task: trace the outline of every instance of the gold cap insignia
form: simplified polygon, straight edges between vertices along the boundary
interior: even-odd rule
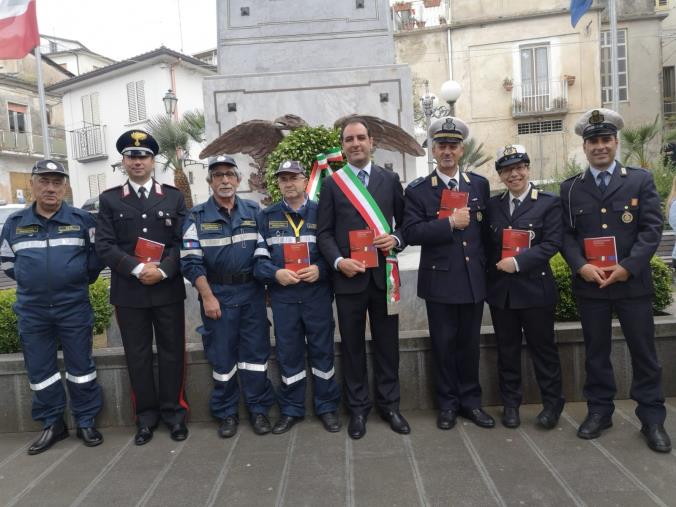
[[[442,130],[449,131],[453,131],[457,130],[456,126],[454,122],[451,118],[448,118],[444,123],[442,126]]]
[[[591,115],[589,119],[589,124],[594,125],[600,124],[604,122],[605,118],[603,114],[601,114],[599,110],[594,110]]]
[[[506,156],[513,155],[517,153],[517,148],[511,145],[506,145],[508,146],[505,146],[503,155]]]
[[[134,140],[134,146],[138,147],[141,146],[141,141],[143,141],[147,139],[148,135],[144,132],[143,132],[136,131],[131,133],[130,137]]]

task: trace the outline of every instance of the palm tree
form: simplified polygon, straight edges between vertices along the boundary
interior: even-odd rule
[[[476,139],[471,138],[464,143],[464,153],[459,162],[459,164],[464,170],[475,169],[479,167],[492,159],[492,157],[487,155],[483,152],[484,146],[483,142],[477,145]]]
[[[193,206],[192,195],[189,181],[183,169],[184,160],[188,153],[190,142],[200,143],[204,141],[205,125],[204,113],[196,110],[185,113],[179,121],[175,121],[168,115],[159,115],[148,121],[148,129],[150,133],[157,141],[159,145],[159,153],[164,159],[163,171],[170,167],[174,173],[174,184],[184,195],[186,206],[189,210]]]
[[[626,165],[635,159],[640,167],[650,167],[652,158],[649,145],[659,132],[658,119],[658,115],[653,122],[639,125],[636,127],[626,127],[621,130],[622,152],[624,159],[623,163]]]

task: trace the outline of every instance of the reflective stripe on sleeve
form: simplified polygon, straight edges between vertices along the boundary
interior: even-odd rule
[[[0,264],[0,269],[4,271],[9,270],[14,268],[14,262],[2,262],[4,263]]]
[[[220,374],[218,373],[214,370],[212,373],[212,377],[216,380],[222,382],[226,382],[230,380],[235,374],[237,370],[237,365],[235,365],[229,373],[225,374]]]
[[[306,372],[307,371],[303,370],[297,374],[290,377],[286,377],[282,376],[281,378],[283,383],[287,385],[289,385],[299,381],[306,377]]]
[[[257,248],[254,252],[253,256],[256,257],[265,257],[270,258],[270,254],[268,250],[265,248]]]
[[[47,241],[43,240],[38,240],[36,241],[25,241],[19,242],[14,245],[14,252],[18,252],[18,251],[31,248],[47,248]]]
[[[263,364],[248,363],[244,362],[237,363],[237,367],[242,370],[245,370],[259,372],[265,372],[268,366],[267,362]]]
[[[325,380],[329,380],[330,379],[334,376],[335,372],[335,370],[333,366],[328,372],[324,372],[313,367],[312,369],[312,373],[316,376]]]
[[[189,227],[184,234],[183,237],[184,240],[193,240],[197,241],[199,240],[195,224],[194,223],[189,226]]]
[[[73,375],[67,372],[66,372],[65,376],[67,380],[73,383],[80,384],[86,383],[96,379],[97,375],[96,370],[88,374],[80,376]]]
[[[57,382],[61,380],[61,375],[58,371],[55,374],[43,381],[39,383],[34,384],[30,383],[31,390],[36,391],[42,390]]]
[[[55,239],[49,239],[49,246],[84,246],[85,242],[84,238],[59,238]]]
[[[203,256],[203,250],[201,249],[191,249],[187,250],[181,250],[180,253],[180,257],[182,258],[186,257],[190,255]]]
[[[268,245],[280,244],[297,243],[296,238],[292,236],[273,236],[266,239]],[[298,242],[311,243],[316,243],[316,236],[310,235],[302,235],[298,238]]]
[[[3,240],[2,245],[0,248],[0,256],[5,257],[11,258],[15,257],[14,252],[11,247],[8,241],[6,240],[7,239]]]
[[[211,239],[201,239],[200,242],[202,247],[208,247],[227,246],[232,244],[241,242],[249,240],[257,240],[258,236],[257,233],[243,233],[231,237],[227,237]]]

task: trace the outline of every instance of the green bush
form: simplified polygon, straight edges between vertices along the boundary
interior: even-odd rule
[[[556,313],[555,317],[557,321],[570,321],[579,319],[576,303],[572,293],[572,281],[570,268],[559,252],[549,261],[551,266],[559,293],[559,301],[556,308]],[[672,287],[672,279],[671,268],[664,263],[659,257],[654,256],[650,263],[655,291],[653,303],[653,311],[660,312],[667,308],[673,302]]]
[[[266,174],[267,191],[273,203],[281,200],[281,196],[274,172],[284,160],[298,160],[305,166],[308,177],[318,154],[323,153],[333,148],[341,148],[339,129],[329,129],[322,126],[319,127],[304,127],[293,131],[283,139],[267,159]],[[344,163],[330,163],[333,170],[339,169]]]
[[[0,292],[0,353],[13,353],[21,350],[18,332],[17,318],[12,308],[16,300],[16,294],[15,289],[5,289]],[[113,312],[113,308],[109,302],[109,290],[110,280],[99,277],[94,283],[89,286],[89,297],[94,313],[94,327],[93,334],[100,334],[104,332],[110,324]]]

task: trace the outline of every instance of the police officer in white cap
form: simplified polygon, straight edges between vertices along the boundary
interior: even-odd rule
[[[439,412],[436,426],[446,431],[454,426],[459,414],[481,427],[490,428],[495,424],[493,418],[481,409],[481,387],[479,383],[479,337],[485,296],[485,253],[482,239],[486,231],[485,211],[489,196],[489,182],[481,175],[460,170],[459,163],[464,151],[463,143],[469,132],[467,125],[457,117],[446,117],[436,121],[429,127],[429,136],[432,140],[432,152],[438,166],[429,176],[416,179],[408,185],[405,195],[404,236],[407,244],[422,245],[418,275],[418,296],[425,299],[435,367],[435,381]],[[453,210],[449,217],[439,218],[442,195],[445,190],[467,192],[467,205]]]
[[[660,202],[651,173],[643,168],[624,167],[615,157],[618,146],[617,132],[623,127],[623,119],[616,111],[599,108],[586,112],[576,124],[575,132],[583,138],[583,147],[589,166],[584,172],[566,180],[561,185],[564,225],[563,254],[573,273],[573,291],[578,303],[586,350],[586,379],[584,391],[588,406],[588,414],[578,431],[580,439],[598,438],[603,430],[611,427],[616,389],[611,361],[611,320],[614,313],[618,316],[632,360],[633,377],[630,394],[637,403],[636,413],[642,424],[642,431],[650,448],[658,452],[671,452],[671,441],[663,426],[666,415],[661,376],[662,369],[655,350],[652,305],[654,290],[649,262],[660,241],[663,221]],[[598,252],[593,251],[591,238],[610,238],[610,240],[595,240],[594,244],[608,244]],[[609,261],[607,267],[599,267],[600,255]]]
[[[497,151],[495,166],[506,191],[491,198],[488,204],[488,218],[490,226],[490,241],[488,245],[488,301],[497,342],[499,385],[504,408],[501,420],[504,427],[515,428],[520,424],[519,407],[522,401],[521,368],[522,341],[525,336],[533,363],[535,374],[542,397],[543,409],[536,418],[540,426],[550,430],[557,425],[564,403],[562,394],[561,367],[554,334],[554,316],[558,292],[548,260],[559,251],[562,240],[561,208],[558,196],[537,190],[529,181],[530,158],[522,145],[506,145]]]

